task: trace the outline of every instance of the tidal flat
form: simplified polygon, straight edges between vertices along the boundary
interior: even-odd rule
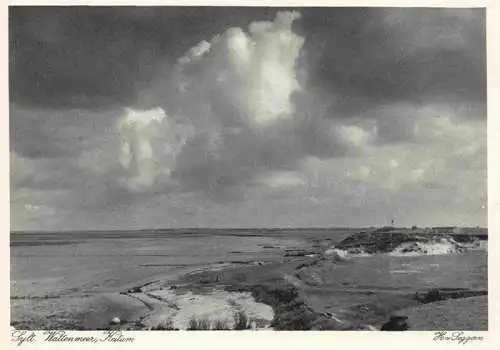
[[[89,232],[28,232],[11,234],[11,324],[18,329],[87,329],[165,330],[200,329],[312,330],[376,330],[393,314],[407,315],[411,330],[487,330],[487,244],[483,236],[468,232],[461,236],[437,235],[409,230],[343,229],[268,229],[228,230],[202,229]],[[468,316],[474,310],[474,322],[467,322]]]

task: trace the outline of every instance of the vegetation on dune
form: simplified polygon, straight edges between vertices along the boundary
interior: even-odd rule
[[[230,330],[230,329],[226,321],[222,320],[216,320],[214,324],[212,329],[215,330]]]
[[[164,331],[170,331],[179,330],[179,329],[174,327],[174,324],[172,320],[167,320],[162,322],[156,326],[152,327],[151,330]]]
[[[205,319],[197,319],[194,317],[190,319],[189,324],[187,330],[210,330],[211,328],[210,320],[203,318]]]
[[[439,242],[444,239],[457,248],[461,248],[458,243],[466,244],[472,243],[481,238],[486,238],[481,235],[472,235],[456,234],[445,231],[433,230],[423,230],[415,227],[412,230],[387,227],[374,230],[358,232],[345,238],[335,246],[338,249],[357,252],[362,252],[371,254],[384,253],[390,253],[403,244],[408,243],[434,243]]]
[[[234,328],[234,330],[241,330],[250,329],[250,323],[246,314],[241,311],[240,311],[235,315],[234,319],[235,323]]]
[[[400,245],[406,242],[413,242],[421,240],[427,240],[426,238],[420,237],[414,234],[410,235],[411,234],[396,231],[392,232],[386,229],[380,229],[374,231],[360,232],[347,237],[338,244],[336,246],[337,249],[346,250],[358,248],[363,250],[364,252],[373,254],[376,253],[387,253],[392,251]]]
[[[187,330],[231,330],[231,329],[228,324],[225,320],[216,319],[213,323],[208,319],[204,318],[198,319],[194,317],[190,319],[189,324]],[[234,326],[232,330],[244,330],[251,329],[251,323],[247,315],[244,312],[240,311],[234,315]]]

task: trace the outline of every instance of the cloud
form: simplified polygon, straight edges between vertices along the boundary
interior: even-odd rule
[[[299,166],[303,158],[308,156],[333,157],[351,152],[365,142],[363,130],[357,127],[341,129],[326,120],[320,105],[316,105],[300,79],[298,62],[305,39],[292,32],[292,23],[301,17],[298,12],[279,12],[273,22],[252,22],[247,33],[240,28],[233,27],[207,41],[201,41],[179,59],[173,73],[158,78],[157,83],[147,94],[147,106],[170,116],[154,123],[149,122],[132,127],[129,115],[123,116],[128,133],[121,152],[123,167],[130,170],[130,162],[135,159],[133,181],[139,181],[145,192],[155,182],[162,189],[177,187],[184,191],[202,191],[217,201],[234,198],[240,191],[239,187],[259,175],[267,172],[292,170]],[[152,135],[147,130],[156,130],[156,139],[166,147],[175,148],[174,153],[152,147],[149,139]],[[155,171],[149,169],[154,163],[168,169],[169,176],[155,176]],[[186,136],[177,139],[166,137],[173,130]],[[148,120],[145,109],[137,114],[143,120]],[[134,151],[130,140],[134,140]]]
[[[434,102],[453,103],[467,101],[486,103],[486,34],[484,9],[392,9],[374,8],[370,9],[337,9],[333,12],[303,12],[304,28],[314,27],[314,38],[306,43],[304,50],[314,52],[309,54],[311,83],[327,91],[336,102],[331,111],[332,118],[354,116],[362,112],[369,112],[373,107],[396,103],[421,103]],[[317,42],[324,43],[318,48]],[[334,30],[322,30],[326,27]]]
[[[293,172],[275,172],[262,176],[259,182],[263,184],[268,187],[277,189],[295,187],[300,186],[306,184],[304,180],[298,175]]]
[[[305,39],[292,33],[292,23],[301,16],[296,12],[279,12],[274,22],[253,22],[249,28],[249,35],[238,29],[232,29],[226,32],[229,61],[239,81],[239,102],[244,108],[245,114],[249,117],[251,122],[263,126],[268,126],[283,119],[294,118],[294,109],[291,99],[291,95],[300,89],[295,72],[297,59]]]
[[[19,156],[16,152],[12,151],[10,154],[10,166],[11,186],[16,186],[24,183],[29,176],[34,173],[35,166],[29,160]]]
[[[80,7],[13,7],[9,9],[10,29],[10,96],[12,101],[34,108],[39,107],[60,109],[65,108],[89,108],[119,106],[129,102],[135,98],[138,86],[150,79],[157,60],[157,40],[139,26],[134,26],[132,20],[124,18],[118,21],[106,8],[87,9]]]
[[[151,143],[151,139],[156,137],[157,127],[167,115],[160,107],[152,110],[139,112],[131,109],[125,109],[125,115],[119,120],[118,129],[121,139],[121,147],[119,159],[123,169],[129,173],[127,180],[126,185],[133,190],[137,190],[144,186],[151,186],[154,180],[157,171],[154,159],[154,155]]]
[[[367,163],[350,171],[352,179],[377,182],[380,186],[394,190],[409,183],[422,181],[439,166],[445,167],[447,163],[428,165],[424,157],[433,157],[425,147],[417,147],[415,153],[423,163],[418,167],[408,166],[409,156],[405,150],[408,142],[431,144],[439,149],[446,141],[448,146],[457,141],[449,139],[454,134],[469,138],[467,130],[447,129],[448,124],[444,125],[447,111],[439,103],[432,107],[400,102],[378,106],[354,119],[335,119],[328,114],[335,102],[327,101],[308,86],[308,80],[303,78],[301,60],[305,38],[294,33],[292,24],[301,17],[298,12],[279,12],[273,22],[251,22],[247,33],[242,28],[232,27],[208,40],[202,40],[179,58],[172,72],[157,77],[156,84],[144,94],[147,98],[143,109],[125,108],[117,124],[121,147],[116,158],[121,165],[117,168],[110,167],[107,204],[134,199],[144,194],[179,192],[201,192],[218,202],[239,198],[255,179],[271,188],[284,180],[272,174],[286,174],[301,169],[307,158],[369,157]],[[437,141],[439,131],[448,139]],[[396,143],[403,144],[399,149],[391,146]],[[434,118],[440,114],[446,113],[442,119]],[[379,159],[387,151],[385,161]],[[453,110],[454,116],[463,114]]]
[[[387,29],[394,32],[394,49],[399,48],[393,52],[402,56],[415,54],[420,51],[453,50],[459,52],[463,52],[471,46],[481,45],[473,40],[483,37],[484,25],[485,20],[483,11],[479,9],[468,9],[464,10],[458,9],[422,9],[412,13],[408,12],[403,9],[393,9],[390,11],[379,11],[373,20],[380,19]],[[411,36],[414,38],[411,45],[405,45],[404,40]],[[369,25],[376,25],[374,22]]]
[[[76,109],[44,109],[28,107],[16,104],[10,104],[10,142],[12,150],[21,156],[33,159],[50,158],[54,159],[61,158],[76,158],[82,151],[97,142],[106,142],[111,127],[119,116],[120,109],[98,109],[94,110]]]
[[[99,7],[79,6],[63,7],[11,6],[9,10],[10,97],[12,101],[29,107],[58,108],[84,108],[121,107],[135,103],[140,92],[153,79],[159,67],[174,65],[176,60],[186,49],[205,38],[223,30],[226,21],[230,18],[233,25],[248,25],[253,16],[269,17],[277,10],[264,11],[258,8],[188,7]]]
[[[122,227],[194,225],[264,226],[285,225],[323,225],[371,223],[393,211],[405,216],[407,222],[432,220],[439,223],[438,213],[456,218],[460,212],[465,221],[482,222],[485,192],[485,119],[484,10],[408,9],[302,8],[299,13],[272,8],[169,8],[119,8],[10,8],[11,99],[10,124],[14,224],[36,227],[88,227],[89,221],[103,227]]]
[[[369,149],[365,156],[356,160],[358,166],[352,166],[347,173],[347,177],[353,180],[362,181],[376,187],[392,191],[400,191],[406,188],[439,190],[449,188],[455,193],[454,200],[485,202],[486,190],[486,182],[484,166],[486,147],[486,129],[484,121],[474,119],[464,120],[457,116],[453,108],[429,105],[424,108],[418,108],[407,106],[403,107],[396,105],[394,109],[401,109],[405,111],[405,117],[412,121],[410,143],[385,143]],[[399,130],[400,126],[394,123],[393,129],[386,132],[390,134]]]
[[[230,25],[239,28],[247,28],[254,18],[263,18],[271,22],[279,8],[181,7],[100,8],[75,7],[13,7],[9,9],[10,98],[14,102],[32,107],[73,108],[94,108],[98,106],[124,106],[136,103],[141,92],[154,79],[159,68],[168,66],[170,70],[185,51],[199,43],[209,43],[209,38],[226,31]],[[375,103],[403,100],[417,101],[429,98],[440,99],[484,101],[486,97],[485,10],[481,9],[383,8],[331,8],[300,8],[302,20],[294,22],[295,32],[308,39],[304,44],[304,61],[308,66],[311,85],[325,89],[332,99],[337,99],[336,109],[341,115],[350,114]]]
[[[365,128],[355,125],[342,125],[336,130],[339,137],[344,140],[345,144],[349,144],[353,147],[363,150],[371,146],[372,141],[373,142],[376,130],[374,127],[372,130],[366,130]]]
[[[33,110],[15,105],[11,105],[10,110],[10,133],[11,147],[18,153],[29,158],[55,158],[76,155],[78,151],[77,143],[73,142],[69,139],[64,131],[71,127],[72,118],[64,118],[64,113],[52,113],[49,111]]]
[[[243,124],[250,127],[262,125],[266,127],[281,119],[293,117],[294,113],[291,97],[292,93],[301,90],[296,75],[296,64],[304,39],[292,32],[292,23],[301,16],[295,12],[278,13],[274,22],[251,22],[248,33],[237,27],[230,28],[221,35],[217,35],[209,42],[204,40],[189,50],[187,54],[179,59],[177,85],[180,93],[186,97],[179,97],[180,106],[175,108],[187,109],[182,103],[194,94],[204,100],[222,124],[231,125]],[[185,114],[190,113],[189,106]],[[198,113],[193,118],[199,118]]]

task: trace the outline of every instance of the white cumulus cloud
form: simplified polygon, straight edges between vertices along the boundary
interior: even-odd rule
[[[121,165],[131,173],[127,180],[132,187],[149,187],[158,176],[158,168],[168,168],[169,181],[175,182],[188,191],[199,190],[219,196],[258,176],[279,171],[293,171],[304,158],[310,155],[324,157],[334,157],[341,148],[362,147],[369,138],[363,130],[352,127],[344,131],[353,137],[351,141],[342,136],[343,130],[339,133],[331,132],[333,126],[325,118],[324,111],[308,99],[308,91],[299,78],[299,61],[305,38],[293,32],[292,24],[301,17],[298,12],[279,12],[273,22],[251,22],[247,31],[241,28],[233,27],[209,40],[201,41],[179,58],[171,74],[158,76],[158,82],[147,97],[151,111],[129,111],[119,124],[126,129],[120,157]],[[153,140],[163,140],[163,144],[176,149],[172,152],[158,151]],[[184,130],[185,137],[171,138],[172,130]],[[162,113],[174,117],[153,119]],[[302,97],[298,106],[296,96]]]
[[[124,170],[128,171],[128,176],[126,180],[127,186],[134,190],[138,190],[142,187],[152,185],[156,175],[155,155],[153,149],[152,143],[154,138],[158,137],[157,133],[159,125],[166,116],[165,112],[162,108],[157,108],[150,110],[140,111],[127,108],[124,115],[118,122],[118,129],[121,140],[121,146],[119,160]]]

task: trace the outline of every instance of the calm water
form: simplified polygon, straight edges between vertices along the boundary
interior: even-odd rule
[[[95,293],[121,290],[127,286],[149,281],[153,278],[174,278],[177,274],[213,263],[232,261],[269,260],[280,256],[280,247],[303,245],[303,240],[299,238],[277,237],[252,234],[242,232],[232,235],[225,232],[219,235],[209,234],[196,234],[140,232],[109,232],[105,233],[20,233],[11,235],[11,296],[37,296],[79,293]],[[272,246],[277,248],[267,249],[262,246]]]

